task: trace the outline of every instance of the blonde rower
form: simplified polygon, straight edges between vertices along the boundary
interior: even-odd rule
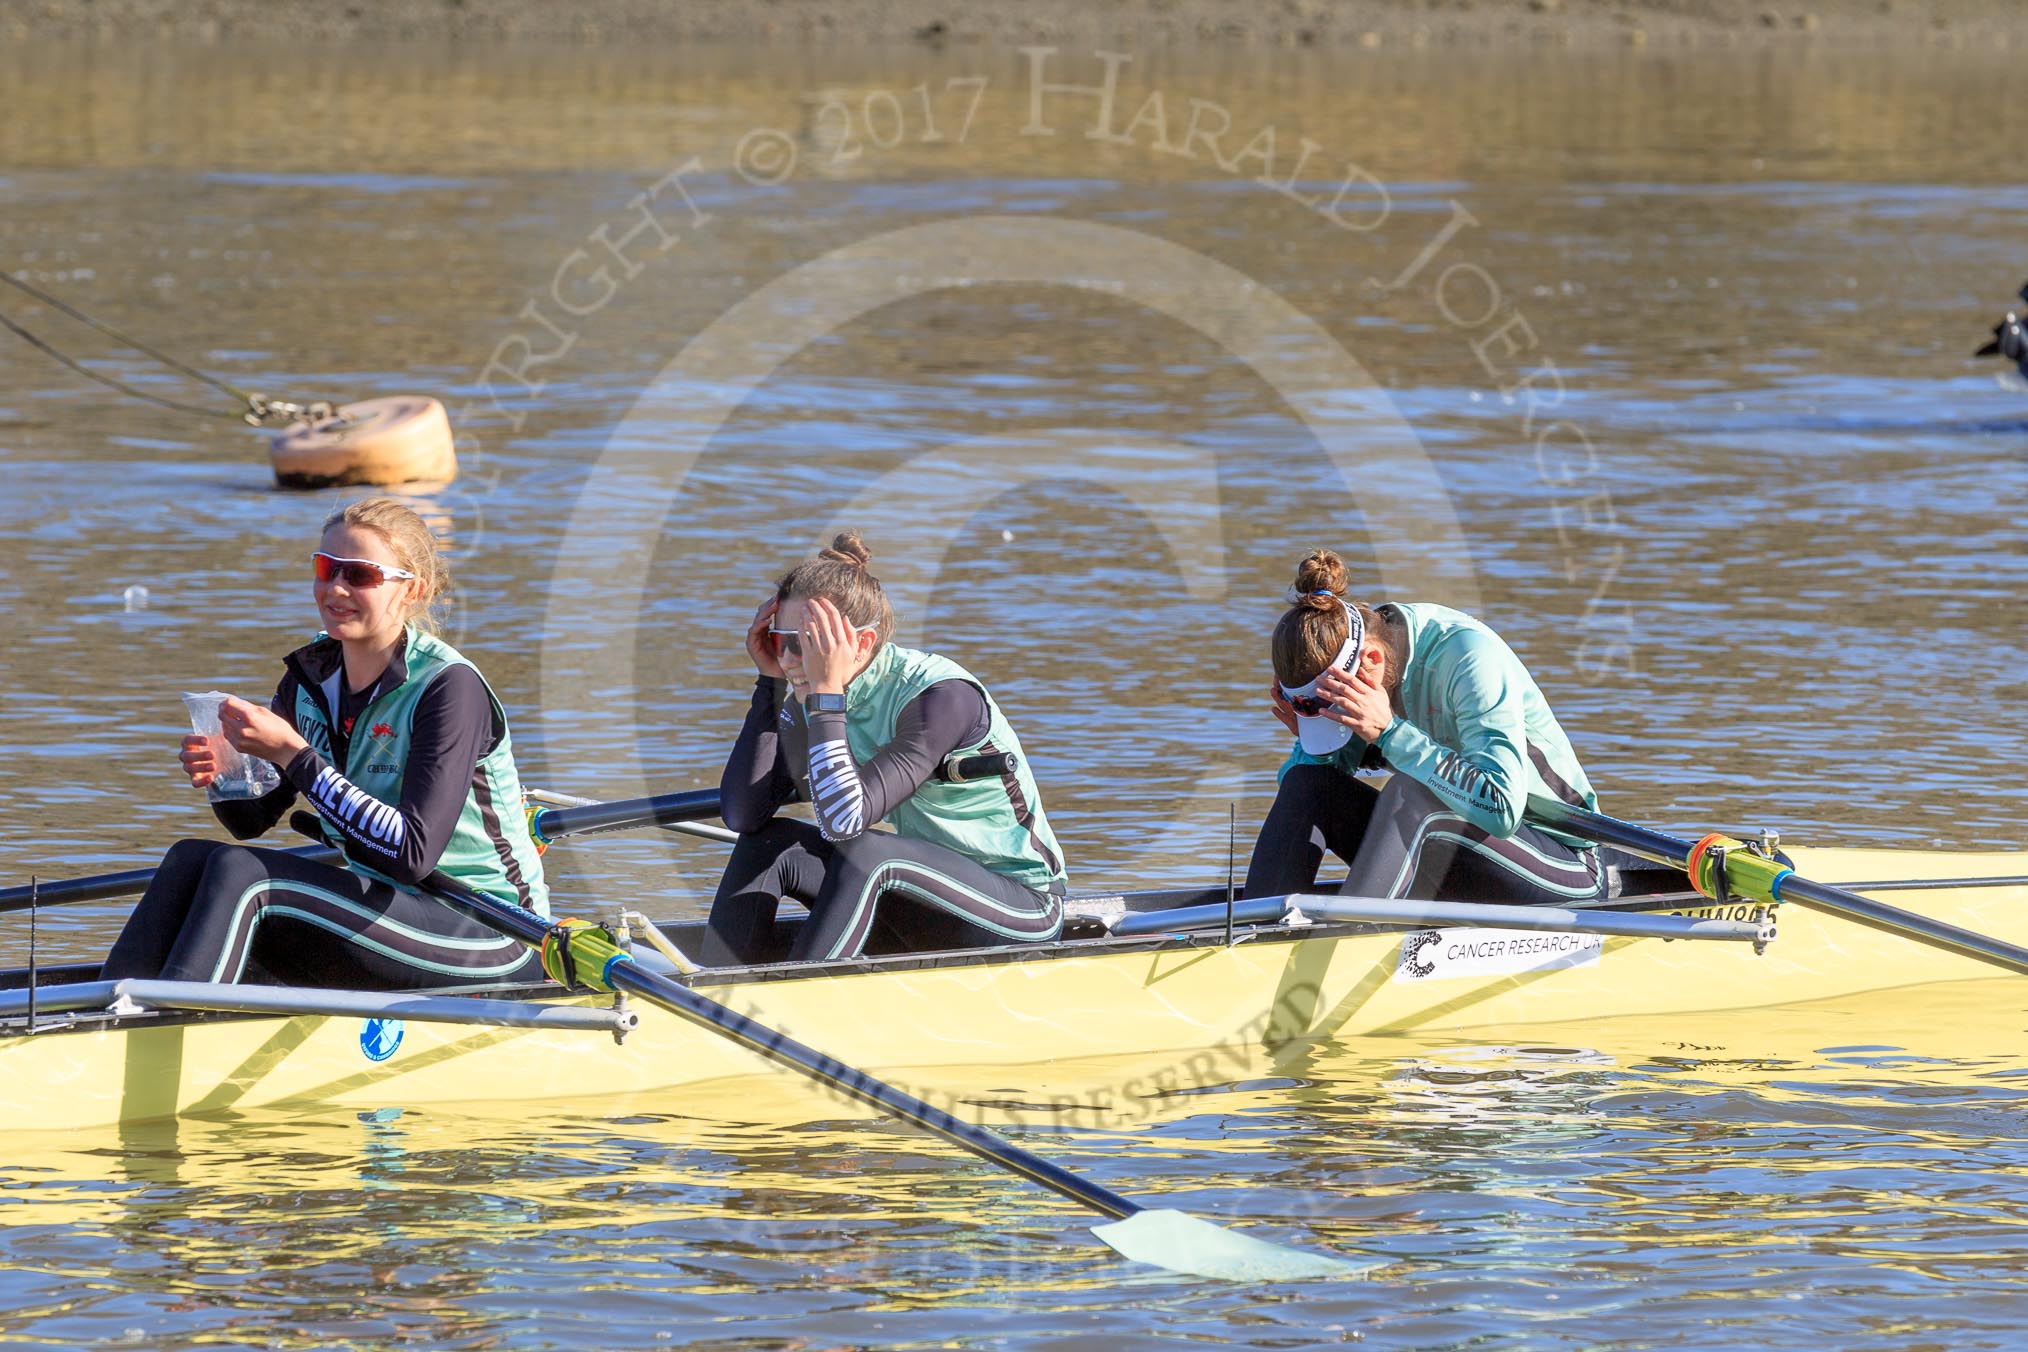
[[[431,606],[447,589],[449,577],[425,522],[392,499],[368,499],[330,516],[310,558],[314,598],[325,632],[291,655],[270,705],[230,699],[220,713],[226,740],[243,753],[270,761],[281,773],[282,785],[263,798],[215,803],[217,819],[239,841],[260,836],[278,824],[300,798],[316,811],[324,838],[344,854],[344,865],[314,863],[286,853],[207,840],[183,840],[170,850],[104,963],[103,976],[230,982],[244,979],[308,985],[413,988],[542,979],[540,965],[518,944],[413,889],[435,870],[477,890],[546,914],[547,896],[541,863],[528,832],[507,721],[490,688],[470,662],[432,632]],[[219,771],[209,739],[192,735],[184,739],[180,760],[191,786],[205,788]]]

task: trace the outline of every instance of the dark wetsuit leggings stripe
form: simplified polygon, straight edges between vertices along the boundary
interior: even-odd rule
[[[203,840],[186,840],[171,848],[103,967],[105,979],[143,978],[227,982],[246,980],[373,989],[418,989],[542,979],[539,962],[522,946],[430,898],[408,893],[348,870],[273,851]]]
[[[800,900],[811,912],[787,955],[790,960],[842,958],[867,950],[898,951],[981,946],[1051,939],[1061,932],[1061,899],[1026,887],[944,847],[884,832],[868,832],[844,841],[827,841],[812,823],[778,817],[736,844],[712,907],[702,960],[715,965],[764,961],[776,956],[768,948],[781,899]]]
[[[1256,843],[1246,882],[1246,895],[1260,897],[1314,889],[1326,849],[1347,861],[1350,870],[1342,889],[1347,895],[1559,905],[1604,899],[1607,881],[1594,851],[1579,850],[1534,827],[1525,825],[1511,838],[1499,838],[1454,813],[1426,787],[1399,773],[1380,791],[1328,765],[1296,765],[1287,772]]]

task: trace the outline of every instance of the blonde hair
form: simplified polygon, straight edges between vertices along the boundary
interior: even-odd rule
[[[896,626],[893,611],[880,581],[869,572],[872,554],[857,531],[844,531],[835,536],[832,545],[786,572],[777,583],[777,601],[785,602],[793,597],[822,597],[832,602],[853,626],[873,628],[880,644],[889,641]]]
[[[356,501],[327,517],[323,530],[341,525],[373,531],[386,542],[398,566],[417,575],[422,592],[403,619],[428,633],[437,634],[439,623],[437,608],[452,586],[450,574],[435,538],[425,521],[412,508],[394,498],[378,497]]]

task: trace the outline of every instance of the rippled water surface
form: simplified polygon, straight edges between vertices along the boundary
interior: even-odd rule
[[[10,1334],[48,1343],[505,1346],[810,1345],[1149,1345],[1170,1338],[1274,1348],[1349,1341],[1384,1347],[1730,1348],[1815,1337],[1851,1347],[2009,1346],[2023,1218],[2019,1160],[2021,987],[2006,980],[1882,996],[1863,1012],[1830,1007],[1699,1018],[1697,1044],[1659,1021],[1507,1031],[1404,1045],[1375,1039],[1261,1059],[1245,1078],[1128,1104],[1098,1121],[1016,1129],[1028,1145],[1101,1181],[1368,1266],[1357,1282],[1210,1287],[1121,1264],[1051,1197],[897,1128],[853,1120],[781,1081],[651,1112],[587,1102],[469,1113],[408,1109],[189,1121],[46,1139],[17,1132],[0,1175]],[[1135,1076],[1146,1064],[1075,1063],[943,1082],[971,1101],[1046,1100],[1059,1084]],[[1882,1015],[1894,1019],[1896,1046],[1836,1041]]]
[[[1964,57],[1626,58],[1145,54],[1121,66],[1109,122],[1098,95],[1034,91],[1036,58],[990,50],[640,54],[414,49],[308,63],[269,52],[0,51],[0,266],[235,383],[274,396],[427,391],[450,406],[465,475],[425,506],[453,545],[457,640],[500,688],[530,782],[604,796],[713,783],[750,678],[740,626],[775,573],[839,525],[865,529],[901,602],[906,637],[961,655],[1012,711],[1080,881],[1096,887],[1224,876],[1229,804],[1245,837],[1267,806],[1281,737],[1264,710],[1265,641],[1293,560],[1328,544],[1351,560],[1370,596],[1437,600],[1486,616],[1527,659],[1620,816],[1679,827],[1777,825],[1791,841],[2005,849],[2023,840],[2018,768],[2028,757],[2020,527],[2028,487],[2028,389],[1970,357],[2028,269],[2018,161],[1990,110],[2007,102],[2005,64]],[[496,1119],[389,1110],[139,1129],[103,1141],[24,1142],[0,1169],[0,1300],[8,1335],[34,1343],[582,1347],[587,1342],[1097,1345],[1165,1337],[1296,1347],[2003,1346],[2011,1338],[2024,1156],[2018,983],[1812,1013],[1769,1046],[1764,1025],[1572,1027],[1470,1044],[1332,1047],[1122,1121],[1014,1128],[1029,1144],[1128,1191],[1372,1258],[1365,1282],[1341,1288],[1206,1289],[1126,1269],[1044,1196],[915,1138],[794,1103],[745,1123],[677,1101],[619,1115],[596,1102]],[[301,558],[339,493],[281,496],[256,435],[93,387],[10,337],[0,348],[0,754],[9,768],[0,883],[134,866],[207,827],[171,774],[178,691],[263,689],[313,621]],[[615,894],[695,907],[715,880],[716,858],[678,841],[598,840],[550,856],[564,896],[594,908]],[[211,397],[140,354],[1,293],[0,312],[77,354],[92,370],[182,403]],[[52,911],[42,921],[45,956],[102,949],[115,907]],[[1039,78],[1096,85],[1097,57],[1059,52]]]

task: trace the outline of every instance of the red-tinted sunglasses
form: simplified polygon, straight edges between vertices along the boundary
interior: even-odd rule
[[[1364,630],[1358,611],[1345,607],[1350,631],[1332,667],[1344,672],[1351,672],[1356,668],[1359,658],[1359,650]],[[1334,707],[1334,700],[1316,693],[1294,694],[1284,686],[1280,691],[1295,713],[1302,717],[1316,717]],[[1307,685],[1314,686],[1324,673],[1320,674]]]
[[[1333,707],[1333,701],[1324,697],[1316,695],[1289,696],[1285,695],[1293,711],[1301,717],[1319,717],[1324,711]]]
[[[313,568],[316,581],[323,584],[341,580],[348,588],[359,590],[377,587],[391,580],[414,580],[418,575],[409,571],[367,560],[349,559],[318,552],[313,554]]]

